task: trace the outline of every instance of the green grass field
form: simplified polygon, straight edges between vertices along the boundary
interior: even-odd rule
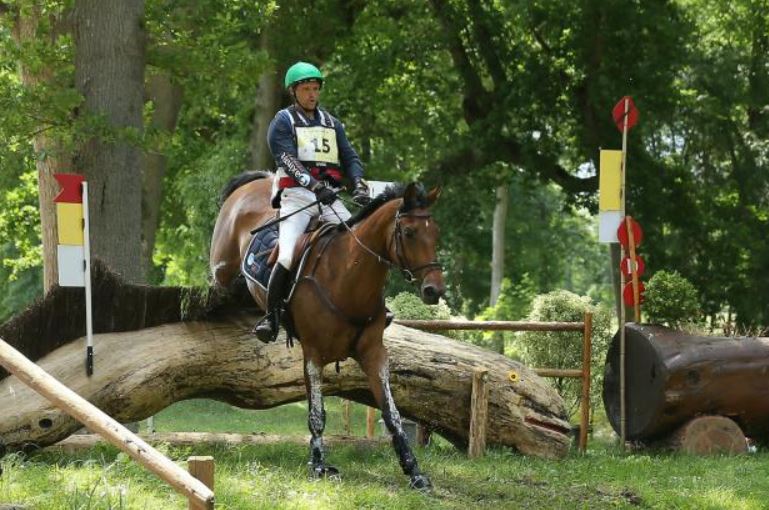
[[[211,455],[215,456],[217,509],[428,509],[439,508],[468,510],[477,508],[586,509],[620,508],[769,509],[769,453],[762,451],[744,456],[699,458],[675,454],[619,453],[608,438],[592,441],[587,455],[572,453],[565,460],[553,461],[524,457],[508,449],[492,449],[482,460],[469,460],[443,440],[416,452],[422,466],[436,485],[433,494],[425,495],[409,490],[390,447],[337,446],[329,451],[329,460],[341,470],[342,480],[309,481],[306,476],[307,446],[291,444],[229,447],[222,445],[177,448],[159,444],[159,449],[183,465],[189,455]],[[48,450],[26,458],[11,454],[1,461],[5,471],[0,480],[0,508],[3,503],[22,503],[30,509],[187,509],[187,503],[162,482],[111,446],[103,445],[73,455]],[[244,411],[217,402],[199,400],[177,403],[154,418],[157,431],[208,431],[252,433],[306,434],[306,407],[299,403],[268,411]],[[328,434],[342,433],[341,407],[339,399],[328,399]],[[353,403],[353,433],[362,436],[365,428],[365,409]]]

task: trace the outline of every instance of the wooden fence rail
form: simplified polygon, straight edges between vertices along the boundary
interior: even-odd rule
[[[582,388],[580,402],[581,413],[579,438],[578,443],[580,451],[585,452],[587,445],[587,433],[589,424],[590,402],[590,383],[591,369],[590,365],[592,346],[592,313],[585,313],[583,322],[540,322],[518,321],[467,321],[445,320],[395,320],[394,322],[403,326],[427,331],[464,330],[497,331],[583,331],[582,369],[568,369],[538,368],[533,370],[542,377],[569,377],[582,379]],[[474,456],[478,455],[478,446],[470,444],[470,450]],[[474,427],[479,426],[471,415],[471,421]]]

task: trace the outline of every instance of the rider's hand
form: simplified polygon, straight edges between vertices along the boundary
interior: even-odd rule
[[[352,193],[352,200],[356,205],[361,207],[366,205],[370,203],[371,199],[369,195],[369,189],[365,182],[360,178],[355,184],[354,189]]]
[[[335,192],[330,188],[322,184],[320,184],[313,190],[317,198],[322,204],[326,205],[330,205],[336,200],[337,196]]]

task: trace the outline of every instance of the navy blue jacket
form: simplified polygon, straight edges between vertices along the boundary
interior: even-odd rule
[[[295,157],[299,156],[289,113],[287,108],[278,111],[270,124],[267,137],[270,150],[277,166],[281,166],[280,157],[281,153],[287,153]],[[363,176],[363,167],[359,157],[347,138],[343,125],[339,120],[334,118],[334,127],[336,134],[340,162],[342,170],[352,183]],[[316,111],[315,118],[308,118],[311,126],[322,126],[319,116]]]

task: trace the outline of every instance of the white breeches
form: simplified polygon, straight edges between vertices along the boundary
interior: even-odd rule
[[[296,214],[279,223],[279,252],[278,261],[285,269],[291,269],[294,248],[299,237],[303,234],[312,218],[319,216],[321,220],[337,224],[350,218],[350,213],[341,201],[338,199],[329,206],[318,204]],[[317,200],[315,194],[306,188],[298,187],[284,188],[281,197],[280,217],[286,216]]]

